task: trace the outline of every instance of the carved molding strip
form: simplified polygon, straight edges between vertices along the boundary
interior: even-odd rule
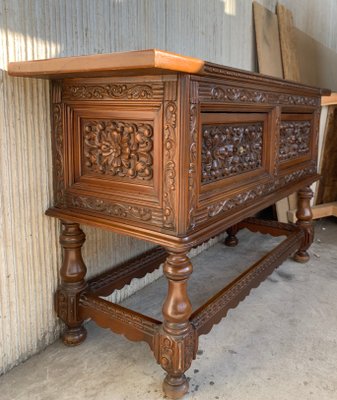
[[[207,100],[223,102],[246,103],[264,103],[278,105],[305,105],[318,106],[320,101],[318,97],[314,97],[302,96],[258,90],[220,85],[213,85],[200,83],[199,90],[199,95],[201,99],[207,101]]]
[[[311,121],[290,121],[282,120],[280,126],[280,132],[279,157],[280,162],[289,160],[300,157],[306,155],[310,153],[311,127]]]
[[[217,203],[211,205],[207,207],[207,213],[208,217],[213,217],[223,212],[226,212],[233,209],[244,205],[257,198],[270,193],[276,190],[281,187],[286,185],[291,182],[296,181],[306,176],[312,175],[316,173],[317,171],[316,165],[314,165],[304,169],[298,170],[292,173],[276,179],[272,182],[267,183],[259,185],[252,189],[242,193],[240,193],[235,196],[221,201]]]
[[[152,210],[148,208],[139,207],[135,206],[124,205],[117,203],[106,201],[100,199],[83,196],[75,196],[71,198],[71,206],[81,208],[87,209],[107,215],[112,216],[123,218],[131,218],[138,219],[144,221],[148,221],[152,219]]]
[[[247,123],[212,125],[202,125],[202,153],[201,180],[203,184],[208,183],[246,172],[255,170],[261,168],[262,164],[263,122],[257,122],[255,123]]]
[[[80,298],[80,304],[84,309],[85,315],[88,317],[92,317],[98,325],[104,328],[109,328],[116,333],[122,334],[130,340],[135,341],[147,341],[152,349],[154,338],[161,324],[160,322],[139,313],[134,312],[116,304],[112,303],[90,294],[82,294]],[[104,318],[100,317],[100,313],[104,314]]]
[[[175,217],[174,202],[175,198],[174,193],[176,189],[176,165],[175,161],[176,147],[176,130],[177,106],[174,101],[165,102],[164,115],[164,193],[163,198],[164,206],[163,223],[164,227],[171,229],[175,229]]]
[[[188,226],[191,230],[195,225],[195,208],[197,196],[196,191],[197,167],[197,128],[198,108],[196,104],[190,104],[190,138],[189,161],[188,186],[189,194],[189,207],[188,222]]]
[[[252,76],[250,73],[246,73],[224,68],[208,63],[206,63],[204,67],[204,71],[208,73],[222,76],[227,77],[238,78],[241,80],[248,80],[251,82],[260,82],[264,84],[270,85],[270,83],[275,84],[272,82],[272,78],[270,78],[256,74]],[[319,93],[314,97],[305,97],[307,99],[312,99],[309,101],[315,101],[315,104],[311,104],[316,106],[320,105],[320,95]],[[303,86],[298,85],[294,82],[287,82],[286,85],[296,89],[303,90]],[[295,96],[298,97],[302,97],[304,96]]]
[[[296,250],[303,237],[303,232],[299,231],[293,233],[266,257],[259,262],[254,269],[247,273],[231,287],[224,291],[205,308],[195,312],[191,319],[191,323],[196,329],[198,335],[207,334],[211,329],[213,325],[219,323],[223,317],[225,317],[229,309],[233,308],[249,294],[251,289],[257,287],[267,274],[268,276],[275,268],[279,266],[282,261]]]
[[[85,172],[103,174],[126,178],[146,180],[151,180],[153,175],[153,127],[147,123],[133,123],[124,121],[103,119],[103,120],[83,121],[82,129],[83,141],[83,160],[85,163]]]
[[[55,207],[65,208],[65,198],[64,165],[64,149],[63,126],[63,109],[61,104],[53,104],[53,132],[54,154],[54,185]],[[53,88],[54,92],[58,88]]]
[[[82,85],[64,86],[63,95],[64,99],[84,99],[99,100],[107,98],[116,99],[130,99],[134,100],[145,99],[152,99],[154,96],[154,92],[152,86],[148,85],[140,84],[135,85],[133,84],[108,84],[106,85],[97,85],[93,86],[87,85]]]
[[[156,269],[166,260],[167,252],[161,247],[157,247],[150,250],[116,266],[112,267],[112,269],[89,280],[88,284],[90,291],[100,296],[107,296],[117,289],[119,289],[131,283],[132,279],[142,277],[149,272],[151,272]]]

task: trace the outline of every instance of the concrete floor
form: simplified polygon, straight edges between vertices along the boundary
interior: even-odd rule
[[[326,219],[316,223],[316,238],[311,250],[312,257],[309,263],[302,265],[288,260],[255,290],[234,310],[206,336],[200,336],[198,355],[187,374],[190,378],[190,392],[183,399],[270,400],[332,400],[337,399],[337,242],[337,219]],[[88,323],[88,339],[79,347],[67,348],[58,342],[0,378],[0,400],[158,400],[162,398],[161,385],[164,373],[156,363],[146,344],[129,342],[122,337]],[[216,291],[241,270],[279,240],[271,237],[242,231],[238,234],[241,241],[238,247],[233,249],[217,244],[192,260],[195,267],[190,286],[191,299],[195,307]],[[159,316],[166,281],[162,278],[125,300],[123,304],[153,316]],[[211,277],[207,286],[203,277],[208,277],[210,271]],[[229,267],[225,274],[224,263]]]

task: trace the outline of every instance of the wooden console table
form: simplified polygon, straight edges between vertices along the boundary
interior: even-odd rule
[[[54,164],[54,205],[46,214],[61,219],[64,228],[60,238],[64,253],[60,285],[55,300],[57,315],[68,325],[62,339],[66,345],[77,345],[86,338],[83,321],[90,318],[100,325],[135,341],[146,341],[154,353],[156,360],[168,372],[162,388],[168,397],[179,398],[189,390],[185,374],[196,354],[199,336],[207,332],[285,259],[295,252],[295,259],[300,262],[308,261],[307,251],[313,239],[310,204],[311,192],[309,185],[316,180],[317,138],[321,95],[329,92],[291,82],[216,65],[196,59],[156,50],[142,51],[13,63],[9,65],[9,75],[52,79],[52,133]],[[227,229],[226,245],[237,245],[236,232],[244,227],[254,231],[286,236],[285,240],[197,310],[193,310],[188,296],[187,281],[193,269],[187,253],[191,249]],[[80,223],[129,235],[158,244],[157,248],[94,279],[85,280],[86,268],[81,255],[81,248],[85,240]],[[165,260],[164,273],[168,281],[168,291],[163,306],[163,322],[148,317],[100,298],[155,269]],[[297,225],[258,221],[248,217],[288,195],[298,190]]]

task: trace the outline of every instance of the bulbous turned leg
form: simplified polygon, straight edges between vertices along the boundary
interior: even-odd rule
[[[163,313],[164,321],[156,337],[155,353],[157,361],[167,373],[163,383],[163,390],[167,397],[174,399],[179,399],[188,392],[189,384],[184,373],[190,366],[193,359],[195,358],[197,349],[197,336],[194,329],[189,321],[190,316],[192,311],[192,307],[187,292],[187,280],[192,271],[192,265],[185,252],[177,252],[168,250],[169,254],[164,265],[164,273],[168,280],[168,293],[163,305]]]
[[[84,279],[86,272],[86,267],[82,258],[81,252],[81,248],[85,240],[85,233],[80,229],[79,224],[63,221],[62,222],[63,229],[59,239],[63,249],[63,263],[60,270],[61,282],[55,297],[55,307],[57,314],[65,323],[67,327],[62,336],[63,343],[71,347],[77,345],[84,341],[87,335],[86,330],[83,326],[83,321],[79,315],[78,306],[80,294],[88,287]]]
[[[294,256],[294,260],[301,263],[306,263],[310,258],[310,257],[307,251],[313,241],[314,230],[312,222],[312,213],[310,203],[311,198],[313,197],[313,193],[310,187],[306,187],[298,191],[298,206],[296,214],[297,220],[296,224],[302,228],[304,232],[304,238],[299,249]]]
[[[238,243],[238,239],[236,235],[238,231],[238,225],[233,225],[233,226],[227,229],[226,231],[228,236],[225,239],[224,244],[229,247],[235,247]]]

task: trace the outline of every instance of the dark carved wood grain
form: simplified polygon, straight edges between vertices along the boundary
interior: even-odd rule
[[[134,178],[145,180],[152,180],[153,172],[153,128],[152,124],[136,123],[124,121],[101,119],[93,121],[83,120],[82,123],[83,148],[83,167],[85,172],[89,173],[91,172],[121,177]]]
[[[279,160],[284,161],[289,160],[309,154],[310,150],[311,131],[312,127],[310,121],[288,121],[282,120],[280,127],[280,133],[279,156]]]
[[[201,179],[203,184],[239,174],[245,172],[255,170],[262,167],[263,124],[259,122],[257,123],[225,124],[209,125],[202,125],[202,166]]]

